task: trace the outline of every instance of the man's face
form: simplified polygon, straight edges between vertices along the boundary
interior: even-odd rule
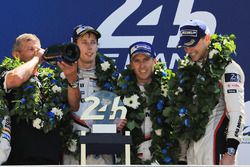
[[[98,48],[98,43],[96,37],[93,33],[87,33],[77,39],[76,43],[80,49],[80,62],[90,64],[94,62],[95,62],[96,55]]]
[[[20,47],[16,52],[15,56],[19,57],[22,61],[26,62],[32,59],[36,54],[41,47],[41,45],[39,41],[35,40],[31,40],[27,41],[22,41]]]
[[[208,49],[209,41],[207,38],[209,37],[204,37],[206,38],[201,38],[197,44],[195,46],[191,47],[184,47],[184,51],[191,57],[192,61],[198,61],[206,57],[208,53]]]
[[[136,76],[137,80],[138,83],[143,85],[146,84],[150,83],[152,79],[152,75],[154,66],[154,60],[150,57],[146,55],[142,54],[136,54],[132,59],[130,63],[132,68],[133,69]]]

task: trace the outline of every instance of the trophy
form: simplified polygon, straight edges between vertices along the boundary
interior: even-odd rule
[[[69,64],[74,62],[78,60],[80,56],[80,52],[79,48],[76,44],[72,43],[68,43],[70,44],[58,44],[47,47],[43,55],[43,58],[48,62],[51,64],[55,65],[57,62],[58,61],[64,61]]]
[[[80,112],[72,113],[76,116],[85,122],[91,130],[91,133],[88,134],[84,131],[81,132],[81,135],[79,140],[81,144],[81,159],[80,164],[85,165],[86,163],[86,155],[89,154],[116,154],[116,153],[120,154],[125,151],[125,164],[128,165],[130,164],[130,145],[132,141],[130,135],[129,131],[125,131],[125,137],[122,133],[117,133],[116,126],[116,122],[120,120],[126,118],[127,110],[120,99],[121,97],[112,92],[102,90],[95,92],[90,96],[84,99],[84,102],[80,106]]]

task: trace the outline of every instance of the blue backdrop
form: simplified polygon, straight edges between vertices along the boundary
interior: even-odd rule
[[[128,59],[128,47],[131,43],[141,40],[147,41],[153,44],[158,55],[158,59],[160,59],[167,62],[167,66],[171,69],[176,67],[178,58],[182,58],[184,54],[182,50],[177,50],[175,47],[177,43],[179,25],[189,19],[197,18],[206,21],[209,25],[211,32],[215,32],[219,34],[229,34],[233,33],[236,35],[237,55],[234,59],[240,64],[246,76],[245,91],[246,112],[250,111],[250,105],[248,105],[250,100],[250,93],[249,89],[250,79],[250,68],[248,67],[250,60],[248,41],[250,40],[250,13],[249,11],[250,1],[222,0],[219,1],[211,0],[131,0],[56,0],[10,0],[1,2],[0,11],[0,21],[1,25],[0,32],[0,61],[6,56],[10,56],[13,42],[17,36],[25,32],[36,34],[41,40],[44,48],[56,43],[69,43],[73,27],[79,24],[90,25],[97,28],[102,34],[100,41],[100,51],[115,59],[119,69],[123,69]]]
[[[89,1],[83,0],[76,0],[72,1],[66,0],[27,0],[21,1],[15,0],[1,1],[0,12],[0,19],[1,23],[0,34],[0,61],[5,56],[10,56],[13,42],[18,35],[25,32],[34,33],[41,39],[44,48],[55,43],[65,43],[70,41],[71,34],[73,27],[79,24],[91,25],[97,28],[103,35],[100,41],[100,47],[102,52],[107,53],[114,57],[119,68],[123,68],[127,60],[127,47],[133,42],[139,40],[145,40],[153,43],[156,49],[159,58],[166,60],[170,69],[177,65],[175,61],[178,56],[183,57],[184,53],[174,48],[176,42],[174,37],[178,32],[179,25],[188,19],[195,18],[202,19],[209,22],[211,31],[215,30],[216,33],[227,34],[234,33],[237,38],[237,55],[235,59],[242,67],[246,76],[246,101],[250,100],[249,87],[249,75],[250,71],[247,67],[250,58],[247,44],[250,37],[250,15],[249,8],[250,2],[246,1],[237,2],[236,0],[224,0],[220,1],[210,0],[143,0],[93,0]]]

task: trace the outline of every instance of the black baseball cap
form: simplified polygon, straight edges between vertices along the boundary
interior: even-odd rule
[[[177,46],[178,48],[183,47],[192,47],[196,45],[202,37],[203,37],[210,33],[208,26],[203,22],[199,20],[190,20],[190,21],[184,24],[180,27],[180,39]]]
[[[95,35],[98,40],[101,36],[100,32],[97,31],[97,30],[90,26],[83,25],[80,25],[76,26],[73,30],[73,34],[71,40],[72,42],[76,42],[77,38],[78,38],[83,35],[89,32],[94,33],[92,34],[96,34]]]

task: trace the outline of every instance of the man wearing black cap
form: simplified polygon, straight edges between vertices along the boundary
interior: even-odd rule
[[[215,77],[211,81],[215,80],[217,74],[214,72],[220,72],[220,70],[224,70],[218,80],[213,86],[222,92],[218,97],[218,101],[209,115],[209,119],[204,131],[204,135],[197,141],[190,141],[187,152],[187,163],[191,165],[195,164],[198,165],[209,165],[218,164],[231,165],[235,163],[235,156],[237,148],[241,140],[243,127],[244,127],[244,74],[240,66],[236,62],[231,59],[230,54],[235,49],[234,42],[231,42],[228,38],[214,34],[214,36],[210,36],[209,30],[207,26],[204,22],[197,20],[191,20],[180,27],[180,39],[177,47],[183,47],[188,56],[186,60],[190,59],[191,63],[187,61],[190,67],[197,65],[202,69],[195,76],[191,76],[197,81],[193,81],[192,91],[196,92],[201,90],[195,89],[197,85],[210,79],[208,74],[213,74],[210,76]],[[197,93],[193,98],[192,104],[195,105],[198,98],[201,102],[202,97]],[[219,62],[217,66],[213,65],[222,57],[223,61]],[[229,48],[230,52],[225,52],[229,45],[234,47]],[[198,111],[197,116],[200,114],[204,114],[204,111]],[[194,115],[193,120],[198,119],[199,118]],[[190,127],[187,120],[185,126]],[[225,39],[222,41],[216,40],[221,38]],[[179,78],[184,78],[187,76],[179,76]],[[202,89],[209,91],[208,87]],[[222,65],[225,59],[225,66]],[[211,93],[210,96],[214,96]]]
[[[146,42],[136,42],[129,47],[130,60],[130,64],[131,68],[132,69],[135,76],[135,83],[137,83],[137,89],[142,95],[144,91],[145,93],[145,89],[144,85],[151,83],[154,68],[155,60],[154,62],[155,54],[152,45]],[[131,133],[132,139],[134,139],[133,142],[132,150],[134,150],[133,147],[139,147],[136,154],[132,153],[132,164],[141,164],[140,162],[136,162],[136,158],[141,160],[142,162],[145,161],[151,160],[152,156],[150,151],[149,149],[151,145],[152,122],[150,118],[150,111],[147,109],[145,109],[144,114],[145,114],[144,119],[141,125],[142,132],[144,140],[140,143],[136,143],[135,136],[136,138],[136,134],[133,132],[137,130],[132,130]],[[133,105],[129,106],[130,105],[126,103],[126,100],[124,100],[124,104],[128,109],[128,113],[127,116],[129,123],[131,120],[131,115],[130,109],[137,108],[136,104],[134,107]],[[126,99],[127,94],[120,94],[125,97],[124,99]],[[137,93],[132,93],[135,94]]]
[[[130,46],[130,50],[131,68],[133,69],[139,85],[144,85],[150,83],[152,79],[152,74],[155,61],[154,62],[155,54],[152,45],[148,44],[150,43],[142,42],[138,42]]]
[[[98,52],[98,40],[101,36],[101,34],[91,26],[79,25],[74,28],[73,32],[72,41],[77,44],[80,50],[80,57],[78,61],[78,72],[79,84],[81,95],[81,100],[80,107],[78,111],[73,113],[72,116],[74,121],[73,125],[76,132],[84,131],[89,132],[92,125],[91,121],[85,121],[80,119],[83,113],[86,109],[84,103],[84,99],[89,96],[93,93],[97,91],[102,90],[113,91],[117,81],[119,75],[112,60],[106,56]],[[87,164],[112,164],[114,163],[112,155],[103,154],[101,155],[91,155],[87,156]],[[79,164],[79,160],[70,155],[64,155],[64,164]],[[126,120],[122,120],[117,123],[117,130],[121,130],[125,126]]]

